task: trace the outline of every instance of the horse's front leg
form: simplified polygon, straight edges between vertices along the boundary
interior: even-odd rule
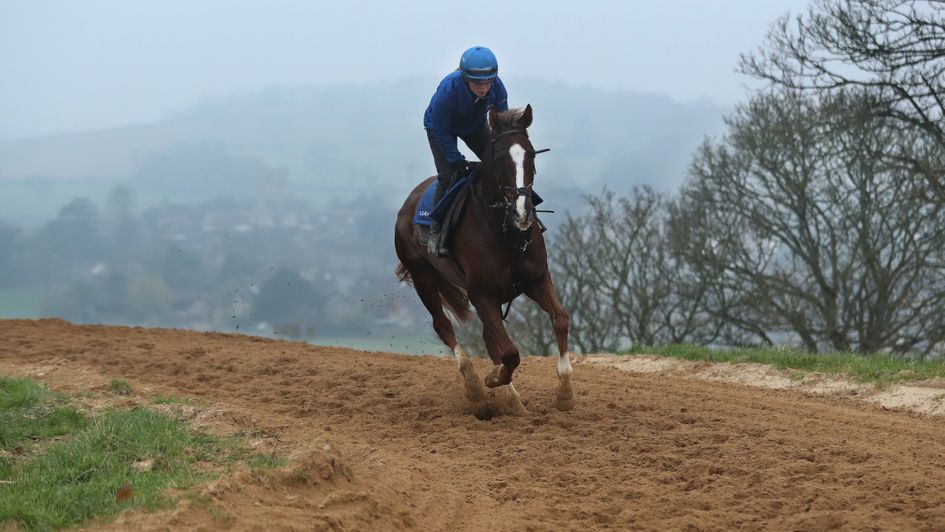
[[[485,377],[485,385],[495,390],[489,394],[493,399],[494,405],[499,413],[515,415],[525,415],[529,413],[522,403],[520,396],[512,383],[512,375],[520,362],[519,352],[510,339],[503,322],[499,303],[493,300],[476,298],[471,295],[470,299],[475,307],[483,325],[483,337],[494,366],[490,373]]]
[[[557,366],[558,386],[555,392],[554,406],[560,410],[565,411],[573,409],[576,404],[571,383],[572,369],[568,344],[569,315],[561,305],[555,292],[550,273],[546,273],[541,281],[525,290],[526,295],[537,303],[550,316],[557,343],[559,354]]]
[[[519,351],[512,342],[505,328],[501,315],[501,307],[498,302],[490,298],[475,298],[471,295],[471,300],[483,325],[483,337],[490,357],[494,365],[493,370],[485,377],[485,385],[491,388],[511,383],[513,373],[520,363]]]

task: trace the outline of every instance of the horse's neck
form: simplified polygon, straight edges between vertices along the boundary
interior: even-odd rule
[[[478,194],[482,201],[487,204],[493,205],[502,201],[501,192],[498,179],[491,165],[481,165],[477,185],[478,189]]]
[[[498,178],[492,166],[483,164],[480,168],[478,183],[475,184],[478,188],[477,194],[480,200],[478,203],[483,217],[489,225],[500,232],[506,213],[504,209],[495,208],[503,202],[502,192],[500,187]]]

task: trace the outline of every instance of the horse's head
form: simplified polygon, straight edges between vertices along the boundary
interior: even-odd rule
[[[490,111],[489,118],[491,133],[490,146],[486,153],[491,152],[491,162],[499,189],[499,197],[509,212],[515,227],[521,231],[529,230],[534,220],[534,211],[531,192],[536,171],[534,162],[536,153],[528,137],[527,128],[532,124],[532,109],[528,104],[524,110],[516,109],[502,112]]]

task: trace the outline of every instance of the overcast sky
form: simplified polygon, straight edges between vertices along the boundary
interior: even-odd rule
[[[208,97],[275,86],[393,80],[409,77],[429,78],[431,94],[440,78],[454,68],[463,49],[481,43],[497,52],[502,77],[531,76],[608,89],[664,94],[678,100],[708,99],[728,106],[743,97],[748,80],[734,72],[739,53],[758,47],[770,23],[782,13],[803,11],[808,0],[533,1],[386,1],[98,0],[92,1],[0,0],[0,140],[157,121],[165,112]]]

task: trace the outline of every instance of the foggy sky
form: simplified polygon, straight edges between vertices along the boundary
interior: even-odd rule
[[[454,68],[463,49],[481,43],[497,52],[502,77],[537,77],[606,89],[663,94],[678,100],[708,99],[728,106],[742,98],[749,80],[734,72],[739,53],[756,49],[773,19],[789,11],[796,14],[807,6],[807,0],[546,1],[542,2],[479,1],[452,2],[408,1],[296,1],[175,0],[153,1],[102,0],[92,1],[0,0],[0,140],[111,127],[157,120],[167,112],[207,98],[269,87],[429,78],[431,94],[440,78]],[[415,102],[390,101],[391,105],[419,105]],[[423,94],[417,120],[430,94]]]

